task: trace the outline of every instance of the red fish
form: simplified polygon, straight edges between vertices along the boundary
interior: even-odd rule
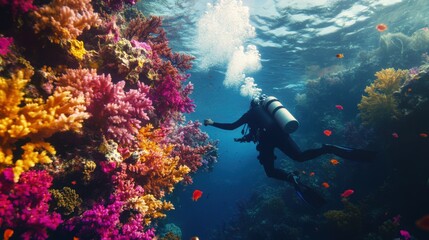
[[[324,130],[323,133],[327,136],[329,137],[332,133],[332,131],[328,130]]]
[[[199,190],[195,190],[193,193],[192,198],[193,201],[196,201],[202,196],[203,192]]]
[[[315,174],[315,172],[310,172],[309,176],[314,176]]]
[[[341,195],[341,197],[346,198],[353,194],[354,192],[354,190],[350,189],[348,189],[344,191]]]
[[[335,166],[335,165],[339,164],[339,161],[335,159],[331,159],[330,162],[331,164]]]
[[[335,105],[336,108],[341,111],[342,110],[344,109],[342,105]]]
[[[330,186],[327,182],[323,182],[322,185],[324,188],[329,188]]]
[[[5,230],[4,233],[3,239],[5,240],[9,240],[10,237],[14,234],[14,230],[8,228],[8,229]]]
[[[395,131],[393,134],[392,132],[392,137],[396,139],[400,137],[399,136]]]
[[[335,55],[337,56],[336,57],[340,59],[343,58],[344,58],[344,54],[340,53]]]
[[[429,231],[429,215],[426,215],[422,217],[416,221],[416,226],[423,230],[428,231]]]
[[[387,30],[388,28],[386,24],[381,23],[377,25],[376,28],[379,32],[383,32]]]
[[[419,136],[423,138],[427,138],[428,136],[428,134],[426,133],[420,133]]]

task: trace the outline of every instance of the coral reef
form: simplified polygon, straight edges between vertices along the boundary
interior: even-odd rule
[[[400,117],[400,113],[398,108],[398,104],[393,94],[403,83],[409,71],[403,70],[395,70],[392,68],[384,69],[374,74],[377,78],[370,86],[365,87],[365,92],[368,96],[362,96],[361,102],[358,105],[363,123],[373,126],[380,126],[390,122],[392,119],[396,119]]]
[[[49,39],[55,43],[61,43],[65,39],[76,39],[85,30],[102,23],[97,13],[94,12],[91,4],[91,0],[53,0],[50,4],[42,6],[32,13],[35,19],[34,28],[34,32],[42,34],[46,34]]]
[[[13,13],[2,14],[1,18],[6,23],[0,27],[0,141],[0,229],[13,229],[15,236],[24,239],[70,239],[77,237],[84,239],[154,239],[158,219],[166,217],[169,210],[173,210],[175,206],[167,198],[177,184],[192,184],[191,175],[199,170],[209,169],[217,161],[216,142],[209,139],[208,135],[201,131],[199,122],[186,122],[185,114],[194,111],[195,107],[190,97],[193,88],[186,71],[191,68],[191,56],[174,53],[169,47],[160,16],[147,18],[137,10],[125,10],[125,6],[132,6],[138,1],[130,0],[65,0],[41,1],[20,0],[8,1],[0,0],[1,12],[12,9]]]

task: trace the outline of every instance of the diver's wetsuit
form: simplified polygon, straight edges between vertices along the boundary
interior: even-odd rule
[[[257,134],[258,136],[256,140],[258,143],[256,148],[259,152],[258,159],[263,166],[268,177],[286,181],[294,181],[291,178],[292,174],[288,173],[286,171],[274,167],[274,161],[276,157],[274,154],[274,149],[278,148],[285,154],[294,160],[301,162],[313,159],[323,154],[332,153],[328,148],[324,147],[302,151],[300,149],[293,139],[291,138],[289,134],[285,133],[271,117],[267,116],[261,118],[261,115],[267,114],[260,105],[253,107],[235,122],[231,123],[218,123],[214,122],[211,126],[226,130],[232,130],[238,128],[244,124],[248,124],[251,132],[251,134]]]

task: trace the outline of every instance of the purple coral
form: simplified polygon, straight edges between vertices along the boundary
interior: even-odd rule
[[[182,90],[181,81],[187,79],[177,75],[177,79],[173,79],[170,75],[166,75],[157,88],[153,89],[150,96],[154,104],[158,114],[162,116],[166,116],[170,115],[175,112],[189,113],[194,111],[195,105],[189,97],[193,90],[193,85],[189,82]]]
[[[53,212],[49,212],[49,205],[48,203],[51,199],[51,195],[48,190],[52,183],[53,178],[45,171],[32,171],[24,172],[21,176],[19,182],[13,185],[13,191],[7,190],[12,183],[8,176],[8,171],[7,169],[2,172],[0,179],[0,204],[0,219],[4,219],[0,223],[2,228],[20,229],[21,235],[21,239],[44,239],[48,238],[47,229],[55,230],[62,221],[60,214]]]
[[[9,48],[10,46],[13,42],[13,38],[4,37],[0,37],[0,55],[3,56],[7,55],[8,54],[10,50]]]
[[[104,0],[105,3],[111,10],[116,11],[121,11],[124,7],[126,5],[134,5],[136,4],[138,0]]]
[[[33,10],[37,8],[33,5],[33,0],[0,0],[0,6],[10,5],[13,15],[15,15],[19,12],[25,13],[29,11],[29,10]]]

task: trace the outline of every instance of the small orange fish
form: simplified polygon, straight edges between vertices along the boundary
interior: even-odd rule
[[[79,240],[79,237],[74,236],[73,239],[74,240]]]
[[[426,133],[420,133],[419,136],[423,138],[427,138],[428,136],[428,134]]]
[[[322,185],[324,188],[329,188],[330,186],[327,182],[323,182]]]
[[[386,24],[381,23],[377,25],[376,28],[379,32],[383,32],[387,30],[388,28]]]
[[[323,133],[327,136],[329,137],[332,133],[332,131],[328,130],[324,130]]]
[[[5,240],[9,240],[10,237],[14,234],[14,230],[8,228],[8,229],[5,230],[4,233],[3,239]]]
[[[426,215],[422,217],[416,221],[416,226],[423,230],[428,231],[429,231],[429,215]]]
[[[338,59],[344,58],[344,54],[340,53],[338,54],[336,54],[336,58],[340,58]]]
[[[315,172],[310,172],[309,176],[314,176],[315,174]]]
[[[331,159],[330,162],[331,164],[335,166],[335,165],[339,164],[339,161],[335,159]]]
[[[202,196],[203,192],[199,190],[195,190],[193,193],[192,198],[193,201],[196,201]]]

